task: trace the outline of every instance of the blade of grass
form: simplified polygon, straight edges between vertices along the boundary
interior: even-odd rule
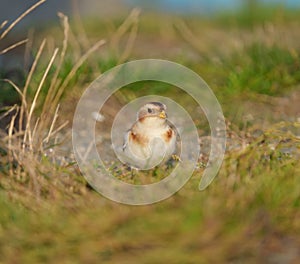
[[[120,63],[122,63],[127,60],[132,50],[137,36],[138,30],[139,20],[138,20],[140,12],[140,11],[141,10],[137,9],[132,19],[132,28],[131,28],[127,42],[123,52],[120,57],[119,62]]]
[[[135,24],[138,19],[138,17],[140,13],[140,9],[136,8],[134,9],[133,9],[129,15],[125,20],[119,27],[116,32],[113,36],[111,41],[111,45],[115,54],[118,56],[119,54],[119,50],[118,46],[120,42],[120,40],[125,33],[130,29],[133,24]]]
[[[48,143],[50,139],[51,135],[55,125],[55,123],[58,117],[58,113],[60,105],[58,104],[56,108],[52,123],[51,124],[47,137],[44,140],[45,143]]]
[[[4,110],[4,113],[0,116],[0,120],[4,118],[10,114],[14,109],[14,106],[10,107],[6,107]]]
[[[77,32],[77,35],[80,36],[79,40],[85,50],[87,50],[90,46],[90,42],[88,38],[87,37],[86,32],[83,25],[80,13],[78,2],[77,0],[72,0],[72,8],[74,20],[75,28]]]
[[[185,22],[182,20],[178,20],[176,24],[175,22],[175,26],[183,38],[188,43],[196,50],[200,52],[204,52],[203,51],[201,48],[201,41],[195,37],[195,35]]]
[[[35,138],[37,128],[39,124],[40,120],[40,118],[38,117],[35,123],[32,134],[32,137]]]
[[[16,110],[12,117],[9,125],[8,134],[8,160],[10,165],[9,168],[9,173],[11,177],[13,174],[13,159],[12,144],[12,140],[13,130],[15,126],[15,121],[19,111],[19,106],[15,105],[14,105],[13,110]]]
[[[104,45],[107,42],[104,40],[100,40],[89,49],[75,64],[69,73],[64,80],[62,84],[52,91],[57,93],[54,96],[49,94],[49,91],[47,96],[51,97],[52,99],[51,101],[47,100],[47,105],[45,102],[41,115],[41,120],[40,125],[38,129],[38,133],[40,133],[42,129],[43,128],[49,124],[50,120],[49,112],[50,113],[55,112],[55,107],[57,106],[62,95],[69,83],[74,76],[81,65],[86,61],[88,57],[100,47]],[[42,141],[41,139],[38,143],[38,144],[41,148]]]
[[[16,25],[17,24],[26,16],[39,6],[45,2],[47,1],[45,0],[40,0],[40,1],[33,5],[20,15],[16,20],[11,23],[8,27],[0,36],[0,40],[4,38]]]
[[[46,42],[46,38],[45,40],[44,38],[40,46],[34,61],[33,62],[32,66],[26,79],[25,85],[22,93],[24,98],[24,104],[23,102],[20,111],[20,117],[19,124],[20,124],[19,128],[23,130],[22,125],[24,121],[24,113],[26,114],[26,118],[28,117],[28,113],[26,97],[28,88],[32,78],[34,72],[43,50]],[[23,142],[26,142],[26,132],[24,135]]]
[[[100,47],[104,45],[107,42],[104,40],[100,40],[95,44],[78,60],[69,73],[60,87],[56,96],[54,99],[55,105],[57,104],[63,92],[73,77],[76,73],[80,66],[86,61],[88,57]]]
[[[0,26],[0,28],[1,30],[4,26],[5,28],[5,26],[8,22],[8,20],[6,20],[2,22]]]
[[[48,74],[51,67],[57,54],[59,49],[57,48],[56,48],[45,71],[41,80],[39,84],[38,88],[36,92],[32,103],[29,111],[27,123],[26,122],[25,136],[28,135],[29,142],[29,146],[32,151],[33,146],[32,145],[32,140],[30,126],[32,115],[34,110],[42,87]],[[26,142],[26,140],[23,141]]]
[[[4,79],[2,80],[10,84],[17,92],[20,96],[23,104],[24,102],[26,105],[26,101],[24,96],[20,88],[12,81],[8,79]]]
[[[60,18],[63,25],[64,31],[64,35],[62,51],[61,52],[59,61],[55,72],[51,82],[50,87],[48,91],[45,99],[44,104],[42,111],[43,112],[45,111],[45,107],[48,107],[49,103],[52,101],[54,96],[55,96],[57,87],[58,86],[57,79],[63,63],[65,56],[68,44],[69,28],[68,17],[61,13],[57,13]]]
[[[29,70],[33,61],[31,54],[32,49],[33,47],[34,31],[33,29],[29,29],[27,36],[28,41],[27,42],[25,46],[24,57],[24,61],[23,66],[24,64],[24,69]]]
[[[23,39],[25,40],[22,40],[8,47],[1,51],[0,50],[0,55],[4,54],[9,51],[15,48],[28,42],[28,39]]]
[[[68,120],[66,121],[55,130],[49,134],[49,138],[53,137],[55,135],[65,127],[68,125],[69,121]]]

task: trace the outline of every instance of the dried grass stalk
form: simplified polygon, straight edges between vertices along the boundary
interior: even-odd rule
[[[40,1],[33,5],[24,12],[15,20],[11,23],[8,27],[0,36],[0,40],[4,38],[21,20],[35,9],[39,6],[45,2],[47,1],[45,0],[40,0]],[[1,28],[6,24],[5,21],[4,21],[1,26]]]

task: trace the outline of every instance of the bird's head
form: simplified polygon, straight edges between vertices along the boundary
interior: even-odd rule
[[[166,109],[167,109],[165,104],[158,102],[149,102],[141,107],[138,112],[137,117],[138,121],[143,122],[150,122],[163,123],[166,121],[167,117]]]

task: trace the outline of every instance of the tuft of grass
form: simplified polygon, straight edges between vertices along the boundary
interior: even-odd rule
[[[227,88],[228,93],[239,94],[252,92],[260,94],[273,95],[282,95],[289,89],[299,83],[300,79],[300,74],[299,69],[300,65],[299,54],[294,51],[287,50],[276,46],[267,47],[267,46],[259,43],[255,43],[246,49],[242,56],[240,53],[233,56],[232,63],[233,68],[228,75]]]
[[[0,161],[1,177],[0,184],[2,189],[9,193],[12,199],[20,202],[26,207],[30,207],[30,200],[34,198],[41,204],[48,199],[59,199],[64,195],[70,199],[77,195],[83,195],[86,191],[86,182],[81,176],[72,156],[71,147],[67,143],[67,151],[62,150],[62,145],[70,140],[70,132],[66,130],[72,118],[69,106],[61,104],[65,94],[70,94],[72,88],[73,100],[78,100],[84,84],[91,81],[101,74],[101,69],[105,70],[125,61],[130,54],[136,36],[138,25],[139,9],[134,9],[108,41],[102,39],[93,44],[85,37],[85,33],[81,27],[81,36],[80,40],[76,38],[69,24],[68,17],[61,13],[57,13],[60,19],[63,36],[62,43],[57,44],[56,40],[46,38],[42,39],[40,45],[35,53],[34,60],[23,84],[16,84],[13,80],[7,79],[2,80],[5,85],[10,86],[20,99],[20,104],[2,109],[0,118],[9,118],[9,123],[5,132],[0,131],[1,135],[0,144],[1,150]],[[0,40],[27,14],[44,1],[42,0],[23,13],[1,33]],[[107,56],[103,63],[98,61],[101,56],[97,55],[99,48],[103,48],[108,45],[106,54],[113,52],[118,56]],[[1,53],[11,52],[13,48],[22,44],[18,43],[1,51]],[[29,199],[22,199],[24,193]],[[61,113],[62,109],[68,114]],[[125,43],[122,48],[120,42]],[[6,25],[4,22],[0,29]],[[94,54],[93,59],[89,58]]]
[[[89,193],[82,199],[75,199],[70,203],[56,203],[41,208],[36,212],[27,211],[22,207],[12,206],[5,196],[0,199],[0,207],[2,214],[0,221],[3,228],[0,234],[0,241],[5,241],[1,246],[2,258],[12,262],[52,262],[58,260],[68,262],[96,262],[119,263],[125,259],[129,263],[149,263],[158,262],[181,263],[242,262],[258,263],[275,258],[282,259],[297,258],[290,249],[299,248],[300,242],[297,235],[300,231],[299,212],[299,199],[300,187],[299,182],[300,168],[297,156],[291,155],[282,159],[275,153],[280,152],[283,144],[287,147],[293,145],[299,147],[299,140],[285,130],[298,124],[281,123],[272,127],[259,138],[255,139],[242,150],[228,152],[220,173],[212,185],[205,192],[198,192],[197,187],[200,174],[194,175],[187,185],[175,195],[162,203],[143,207],[133,207],[117,204]],[[270,247],[270,243],[276,243],[276,248]],[[274,142],[279,143],[274,147],[269,145]]]
[[[20,105],[15,105],[2,114],[1,118],[9,117],[10,121],[6,129],[7,133],[1,137],[1,170],[5,176],[1,180],[2,188],[18,199],[25,194],[29,197],[35,197],[39,200],[48,197],[57,197],[66,191],[70,194],[83,193],[85,189],[85,183],[76,184],[78,174],[71,165],[73,159],[59,155],[59,145],[69,135],[61,136],[62,130],[67,126],[69,121],[58,119],[61,99],[67,87],[76,83],[80,69],[92,53],[105,44],[104,39],[97,42],[80,55],[76,54],[77,60],[65,67],[65,59],[69,44],[70,29],[67,17],[59,13],[62,24],[64,35],[62,47],[54,47],[49,58],[42,58],[47,42],[46,38],[42,40],[23,86],[18,85],[9,79],[2,80],[16,91],[20,99]],[[0,36],[1,40],[23,16],[30,12],[27,10],[4,30]],[[27,199],[20,199],[28,207]],[[39,5],[35,4],[28,10],[32,10]],[[10,48],[2,51],[9,52]]]

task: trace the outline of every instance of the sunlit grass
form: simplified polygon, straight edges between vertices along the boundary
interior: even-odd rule
[[[257,43],[247,48],[242,57],[240,54],[236,54],[230,64],[234,67],[228,75],[228,82],[226,91],[229,93],[241,94],[247,92],[252,92],[260,94],[275,95],[281,95],[287,92],[287,90],[292,88],[300,82],[300,76],[299,69],[300,65],[299,54],[296,50],[288,50],[280,48],[275,45],[270,47]]]
[[[173,197],[162,203],[145,207],[132,207],[119,205],[91,194],[82,195],[83,200],[78,198],[73,200],[72,204],[65,204],[57,201],[57,204],[40,208],[37,213],[28,212],[22,207],[11,206],[6,197],[1,199],[1,223],[3,227],[1,238],[10,237],[2,247],[2,257],[19,261],[52,261],[56,260],[105,261],[109,263],[117,263],[122,259],[144,263],[162,260],[174,262],[180,261],[203,262],[238,260],[245,261],[262,259],[266,245],[260,244],[263,239],[269,241],[276,240],[284,251],[288,250],[283,242],[300,232],[299,213],[299,198],[300,188],[298,177],[300,172],[296,157],[288,157],[281,159],[275,155],[274,159],[269,158],[279,150],[272,150],[261,141],[271,141],[273,137],[269,134],[252,143],[252,146],[239,153],[232,153],[227,156],[220,173],[209,189],[202,192],[197,191],[199,176],[195,175],[189,183]],[[297,240],[292,240],[292,246],[297,246]],[[287,135],[281,133],[282,138]]]

